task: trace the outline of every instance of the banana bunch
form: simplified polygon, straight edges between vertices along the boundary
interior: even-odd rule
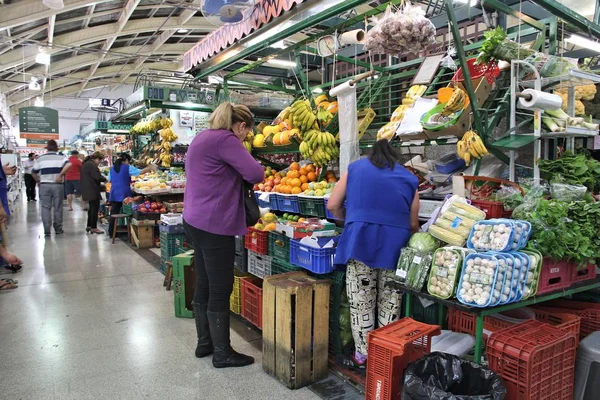
[[[303,141],[300,144],[299,149],[304,159],[311,158],[316,165],[323,166],[327,165],[328,162],[339,157],[339,149],[335,138],[330,132],[322,132],[315,129],[311,129],[305,133]]]
[[[169,128],[173,125],[173,121],[169,118],[162,118],[160,121],[160,123],[163,129],[168,128]]]
[[[178,137],[172,129],[171,127],[165,127],[167,128],[163,128],[160,132],[160,136],[163,141],[173,142],[174,141],[178,139]]]
[[[168,153],[164,153],[160,154],[159,158],[163,167],[170,167],[174,157],[172,154]]]
[[[465,92],[459,88],[455,88],[449,100],[444,107],[441,114],[444,116],[448,116],[452,114],[460,111],[464,109],[466,102],[467,97]]]
[[[292,104],[291,108],[287,117],[292,121],[294,126],[300,129],[302,133],[312,129],[317,119],[317,117],[311,107],[310,101],[306,100],[298,100]]]
[[[474,131],[470,130],[464,134],[463,138],[457,144],[457,153],[460,158],[464,159],[467,165],[469,165],[472,159],[479,159],[484,156],[488,154],[488,151],[479,135]]]
[[[412,85],[405,96],[407,98],[415,100],[423,96],[423,95],[427,89],[427,86],[423,85]]]
[[[332,113],[322,108],[319,108],[317,112],[316,118],[319,123],[328,124],[333,118],[334,117]]]
[[[161,144],[161,148],[166,152],[169,152],[173,149],[172,148],[171,142],[167,141],[168,140],[163,140]]]

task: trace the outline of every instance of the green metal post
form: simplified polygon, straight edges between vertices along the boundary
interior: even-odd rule
[[[411,293],[405,291],[404,296],[405,316],[406,317],[411,317],[412,315],[412,306],[411,301],[412,303],[412,297]]]
[[[483,331],[483,325],[484,319],[483,315],[479,314],[476,316],[475,337],[474,362],[480,365],[482,361],[482,357]]]
[[[230,96],[227,79],[223,79],[223,91],[226,102],[230,100]]]
[[[553,17],[550,22],[549,25],[549,54],[551,55],[555,55],[557,51],[558,47],[558,21],[556,17]]]
[[[484,131],[479,112],[479,105],[468,68],[461,37],[460,36],[459,27],[454,12],[452,0],[445,0],[445,5],[454,41],[454,46],[456,47],[457,55],[459,59],[459,63],[462,68],[464,79],[464,85],[470,100],[471,107],[476,130],[482,136],[484,140],[488,137],[487,132]]]
[[[493,8],[505,14],[514,16],[519,19],[524,23],[529,25],[539,30],[544,30],[544,25],[537,20],[526,15],[496,0],[485,0],[485,5]]]
[[[240,83],[257,88],[266,90],[277,91],[291,94],[295,94],[296,92],[295,90],[271,84],[267,84],[260,82],[249,80],[236,78],[234,82]]]
[[[555,0],[536,0],[536,4],[544,8],[557,17],[574,26],[584,32],[596,38],[600,38],[600,25],[591,21],[564,5]]]

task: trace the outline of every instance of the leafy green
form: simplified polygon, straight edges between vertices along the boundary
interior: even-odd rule
[[[424,232],[419,232],[412,235],[409,241],[408,246],[409,247],[423,253],[430,253],[436,251],[440,246],[440,241],[432,236],[431,234]]]
[[[577,154],[567,151],[558,160],[539,160],[539,164],[540,172],[548,177],[548,179],[553,179],[561,176],[564,183],[577,185],[577,184],[586,186],[592,192],[597,192],[600,187],[600,162],[594,159],[587,157],[582,154]]]

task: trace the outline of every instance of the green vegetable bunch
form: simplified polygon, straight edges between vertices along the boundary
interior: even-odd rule
[[[484,32],[484,37],[485,39],[481,47],[481,51],[477,59],[477,63],[481,64],[485,64],[495,60],[503,60],[509,62],[514,59],[517,60],[523,60],[536,54],[535,50],[528,49],[522,46],[518,43],[508,39],[506,33],[501,27]]]
[[[600,162],[594,159],[589,158],[582,154],[577,154],[567,151],[558,160],[539,160],[539,164],[540,172],[546,175],[547,179],[551,180],[558,176],[562,176],[562,181],[569,184],[577,184],[586,186],[590,192],[596,193],[600,188]]]

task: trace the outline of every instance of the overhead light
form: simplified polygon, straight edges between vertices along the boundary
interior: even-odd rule
[[[107,133],[129,133],[129,130],[123,129],[109,129],[108,128]]]
[[[64,4],[63,0],[43,0],[42,3],[47,7],[51,9],[59,10],[64,8]]]
[[[321,88],[316,88],[312,90],[312,93],[317,94],[323,93],[323,89]]]
[[[469,6],[473,7],[477,5],[478,0],[454,0],[454,3],[466,5],[467,4],[469,4]]]
[[[177,33],[183,33],[181,34],[186,33],[190,31],[187,29],[179,29],[178,28]]]
[[[41,89],[41,88],[35,77],[31,77],[31,81],[29,83],[29,90],[36,91],[40,91]]]
[[[287,21],[282,23],[281,23],[276,26],[269,29],[264,32],[259,34],[255,37],[250,39],[244,46],[248,48],[265,42],[273,36],[289,27],[295,23],[292,21]],[[279,41],[270,45],[270,47],[277,48],[284,48],[279,46],[283,46],[283,41]]]
[[[267,63],[272,65],[287,68],[295,68],[297,65],[297,63],[293,61],[277,59],[275,58],[273,59],[268,59]]]
[[[45,53],[40,50],[40,51],[36,56],[36,60],[35,58],[36,63],[42,64],[45,65],[50,65],[50,54]]]
[[[600,43],[591,40],[581,36],[573,34],[568,38],[563,41],[570,43],[571,43],[575,45],[589,49],[594,51],[600,53]]]
[[[36,97],[34,104],[35,107],[44,107],[44,102],[42,98],[38,97]]]

